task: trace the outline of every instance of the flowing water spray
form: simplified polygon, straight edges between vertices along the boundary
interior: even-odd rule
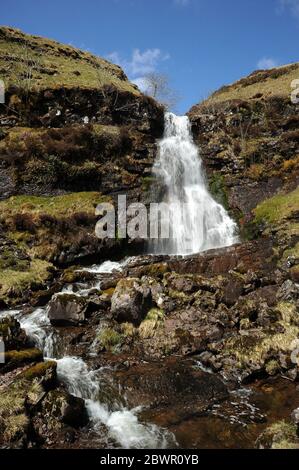
[[[182,255],[197,253],[211,249],[229,246],[237,242],[236,232],[237,228],[235,223],[229,216],[226,210],[214,200],[208,190],[198,150],[193,141],[190,122],[187,116],[177,116],[171,113],[166,113],[164,137],[159,143],[158,157],[153,169],[154,174],[161,178],[166,191],[163,201],[170,204],[169,214],[170,224],[170,238],[154,240],[153,249],[154,253]]]

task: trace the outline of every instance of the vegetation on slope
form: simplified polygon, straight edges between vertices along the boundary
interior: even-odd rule
[[[264,98],[269,98],[274,96],[278,96],[284,98],[289,97],[292,90],[291,83],[293,80],[298,79],[299,73],[299,63],[292,64],[267,70],[259,70],[254,72],[247,77],[240,80],[231,85],[224,86],[220,89],[212,94],[204,103],[213,104],[235,99],[244,100]]]
[[[121,90],[139,94],[135,86],[130,83],[120,67],[111,63],[106,60],[68,45],[63,45],[58,42],[40,37],[25,34],[19,30],[7,27],[0,27],[0,64],[1,74],[7,86],[12,85],[18,85],[22,87],[40,89],[62,87],[101,88],[105,85],[113,85]]]

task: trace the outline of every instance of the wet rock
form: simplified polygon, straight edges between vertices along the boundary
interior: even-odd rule
[[[138,325],[143,319],[151,304],[151,292],[149,288],[142,285],[138,279],[134,278],[126,278],[118,282],[111,299],[111,315],[119,322],[130,322]]]
[[[228,397],[228,392],[227,388],[221,380],[214,375],[204,372],[199,369],[194,368],[192,361],[181,361],[174,358],[170,358],[160,362],[154,362],[130,367],[127,371],[119,371],[114,375],[114,379],[119,385],[123,393],[132,407],[143,405],[154,409],[165,410],[175,407],[175,416],[171,418],[177,422],[192,416],[200,415],[209,407],[213,404],[218,403],[224,400]],[[161,366],[164,370],[161,374]]]
[[[86,319],[87,302],[84,298],[74,294],[64,293],[66,294],[55,294],[52,298],[48,305],[48,315],[52,325],[77,325],[85,321]]]
[[[250,270],[263,271],[268,272],[274,266],[274,262],[272,261],[273,253],[271,240],[263,239],[252,242],[247,242],[226,248],[211,250],[207,252],[187,257],[183,259],[174,259],[167,262],[168,268],[180,274],[200,274],[209,277],[220,275],[225,275],[231,270],[235,270],[242,274],[246,274]]]

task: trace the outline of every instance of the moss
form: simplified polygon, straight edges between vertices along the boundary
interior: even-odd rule
[[[235,338],[228,340],[225,347],[226,354],[234,356],[237,360],[240,368],[245,368],[250,364],[258,364],[263,365],[269,354],[273,356],[277,353],[283,352],[291,354],[293,341],[297,339],[299,335],[299,329],[298,327],[285,324],[285,330],[283,333],[269,334],[263,334],[259,339],[252,339],[247,337],[243,338],[239,336]]]
[[[261,222],[278,223],[288,218],[294,214],[299,211],[299,187],[291,193],[278,195],[264,201],[259,205],[258,205],[254,211],[256,221]]]
[[[57,217],[62,217],[71,216],[77,212],[85,212],[94,214],[95,206],[101,202],[105,202],[110,199],[97,192],[77,192],[54,197],[26,196],[14,196],[4,201],[0,201],[0,210],[3,217],[8,217],[20,213],[29,213],[34,217],[45,213]]]
[[[30,266],[30,263],[28,259],[21,259],[18,257],[16,255],[14,247],[3,247],[5,248],[0,251],[0,270],[11,269],[19,271],[23,271],[27,270]]]
[[[35,348],[30,348],[32,349],[27,349],[19,351],[6,351],[5,354],[5,366],[11,367],[15,368],[25,364],[34,362],[42,360],[43,358],[42,352],[39,349]]]
[[[142,178],[142,189],[145,191],[149,191],[153,183],[156,179],[154,176],[147,176]]]
[[[283,161],[282,168],[283,172],[290,172],[298,170],[299,166],[299,155],[297,155],[297,156],[291,159]]]
[[[271,360],[266,364],[265,369],[268,375],[272,376],[278,373],[280,369],[280,367],[277,361],[275,360]]]
[[[115,290],[115,287],[113,287],[103,290],[102,294],[105,294],[103,295],[110,297],[108,298],[112,297],[113,294]]]
[[[249,178],[255,180],[259,180],[265,177],[265,165],[260,163],[254,163],[256,164],[252,164],[248,169],[246,173]]]
[[[117,347],[120,345],[123,340],[123,336],[112,328],[104,328],[100,333],[98,337],[99,342],[102,348],[107,351],[116,351]]]
[[[220,204],[228,210],[229,209],[228,194],[224,176],[221,175],[217,173],[214,173],[211,178],[210,181],[210,191],[217,201]]]
[[[156,321],[159,320],[163,320],[164,318],[164,311],[161,309],[156,308],[152,308],[147,314],[145,320],[152,320]]]
[[[50,277],[53,270],[53,265],[45,261],[39,259],[35,259],[31,261],[29,269],[26,271],[21,271],[10,269],[5,269],[0,272],[0,297],[4,298],[12,295],[16,297],[23,295],[25,291],[42,286],[43,286]]]
[[[189,296],[185,293],[181,291],[170,289],[169,289],[168,293],[169,297],[180,300],[187,301],[190,299],[190,296]]]
[[[44,389],[37,379],[38,375],[32,376],[33,381],[28,380],[23,373],[17,375],[14,381],[7,386],[2,387],[0,395],[0,441],[9,443],[20,440],[22,437],[26,436],[28,430],[30,410],[32,406],[35,406],[44,392]]]
[[[295,246],[284,251],[283,255],[283,259],[292,258],[299,259],[299,241]],[[299,231],[298,232],[299,234]]]
[[[299,327],[299,321],[297,309],[295,305],[289,302],[281,302],[277,305],[276,310],[280,313],[282,320],[283,324],[290,325],[294,325]]]
[[[40,378],[45,376],[45,375],[48,371],[50,372],[54,370],[56,370],[57,364],[55,361],[47,361],[45,362],[41,362],[35,365],[24,371],[25,372],[21,375],[27,380],[31,380],[30,381],[36,378]]]
[[[125,338],[132,338],[135,334],[136,330],[133,324],[131,323],[129,323],[125,322],[127,323],[123,323],[120,325],[122,336]]]
[[[296,425],[285,421],[280,421],[273,424],[266,429],[260,437],[259,441],[263,447],[274,449],[299,449],[299,442],[296,431]]]
[[[5,428],[3,434],[4,440],[8,442],[12,442],[17,440],[23,437],[26,433],[29,427],[29,420],[28,416],[24,413],[15,415],[6,418],[5,423]]]

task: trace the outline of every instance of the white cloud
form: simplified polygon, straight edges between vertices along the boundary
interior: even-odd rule
[[[269,58],[265,57],[261,59],[260,59],[257,65],[258,68],[261,69],[269,69],[274,68],[278,66],[278,64],[273,58]]]
[[[288,10],[292,13],[292,15],[299,19],[299,0],[279,0],[278,3],[278,7],[277,9],[278,13],[282,13],[283,11]]]
[[[169,56],[163,55],[160,49],[156,48],[154,49],[148,49],[142,52],[138,49],[134,49],[132,56],[132,59],[130,63],[131,70],[133,75],[150,73],[154,71],[159,61],[166,60]]]
[[[139,87],[141,91],[148,91],[148,83],[145,76],[149,73],[154,72],[158,69],[160,63],[166,61],[171,57],[168,53],[164,53],[158,48],[151,48],[141,51],[138,47],[132,51],[130,59],[126,59],[121,57],[117,51],[115,51],[107,55],[106,58],[112,62],[117,64],[121,66],[129,77],[133,83],[134,83]]]
[[[107,59],[121,66],[125,70],[128,75],[136,77],[136,76],[146,74],[155,71],[157,67],[159,62],[167,60],[170,58],[169,54],[165,54],[158,48],[147,49],[143,52],[137,48],[133,50],[130,60],[121,58],[118,52],[115,51],[107,55]]]

